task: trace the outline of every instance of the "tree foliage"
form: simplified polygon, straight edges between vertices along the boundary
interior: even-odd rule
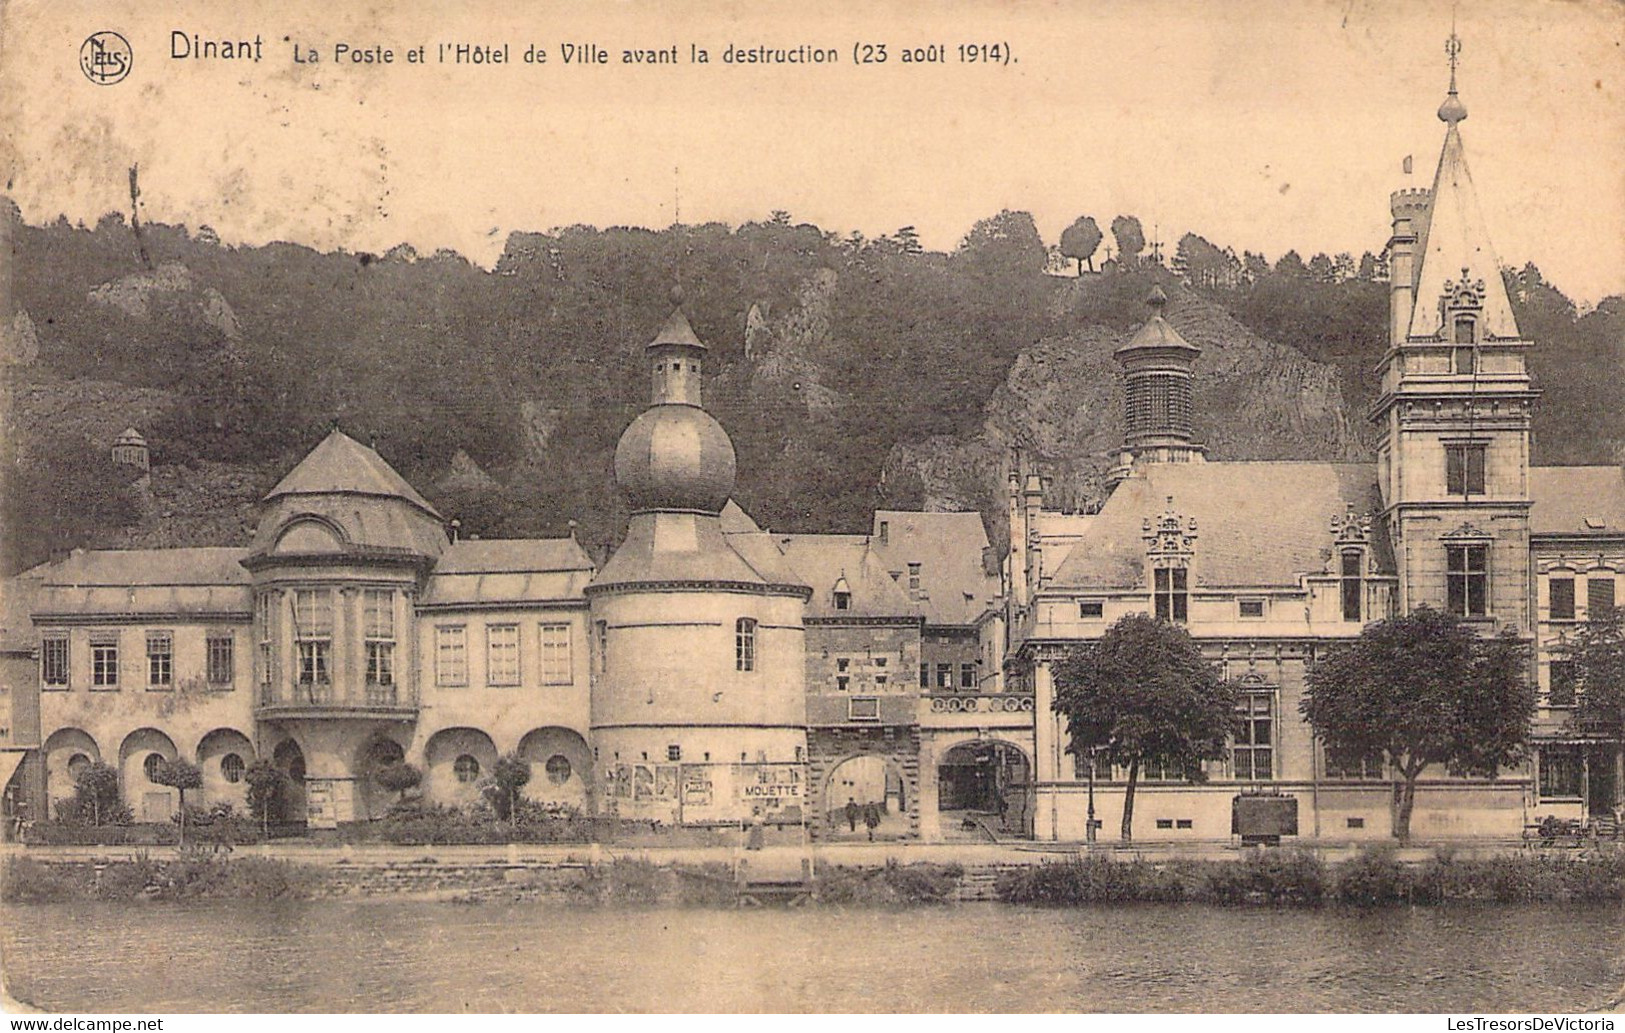
[[[1101,638],[1076,647],[1054,667],[1055,694],[1054,709],[1066,717],[1070,741],[1068,752],[1085,759],[1097,751],[1128,770],[1121,834],[1124,841],[1131,841],[1134,792],[1141,763],[1155,759],[1197,781],[1203,780],[1202,762],[1224,758],[1235,719],[1235,691],[1202,656],[1198,645],[1182,627],[1141,614],[1131,614],[1115,622]]]
[[[1090,272],[1094,271],[1093,257],[1103,239],[1102,234],[1093,216],[1081,216],[1062,233],[1059,244],[1062,255],[1075,261],[1080,277],[1085,261],[1089,264]]]
[[[1611,740],[1615,747],[1613,779],[1615,801],[1625,800],[1625,609],[1613,608],[1599,614],[1591,614],[1572,639],[1558,648],[1559,655],[1573,663],[1578,692],[1570,719],[1571,730],[1578,734]]]
[[[421,784],[423,777],[421,770],[414,766],[403,761],[396,761],[380,767],[374,774],[374,778],[378,785],[387,791],[403,794]]]
[[[489,799],[499,819],[512,821],[517,813],[520,790],[530,782],[532,773],[530,763],[517,753],[509,753],[499,758],[491,773]]]
[[[180,758],[161,760],[150,778],[154,783],[178,789],[179,795],[180,844],[184,847],[187,821],[186,793],[188,790],[201,788],[203,781],[202,771],[198,766]]]
[[[1146,243],[1142,226],[1137,217],[1130,215],[1119,215],[1113,219],[1110,229],[1116,245],[1120,267],[1126,268],[1137,265]]]
[[[1423,606],[1410,614],[1369,624],[1354,642],[1333,648],[1327,656],[1309,667],[1300,709],[1330,753],[1348,757],[1386,756],[1401,788],[1394,835],[1408,840],[1417,781],[1428,766],[1485,777],[1522,760],[1538,698],[1526,675],[1527,647],[1512,631],[1484,640],[1455,615]]]
[[[285,773],[268,760],[257,760],[244,771],[244,778],[247,784],[247,805],[251,813],[259,817],[263,827],[267,826],[274,812],[280,815],[288,803],[291,782]]]
[[[106,822],[118,822],[122,820],[122,803],[120,795],[120,778],[117,770],[109,765],[97,762],[88,765],[75,776],[75,793],[73,805],[79,819],[98,826]]]

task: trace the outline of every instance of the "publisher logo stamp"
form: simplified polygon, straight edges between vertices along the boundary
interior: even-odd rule
[[[129,74],[134,59],[129,42],[117,32],[108,30],[97,32],[88,37],[81,46],[79,62],[83,74],[92,82],[99,85],[110,85],[120,82]]]

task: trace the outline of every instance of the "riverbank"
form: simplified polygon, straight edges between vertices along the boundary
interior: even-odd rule
[[[430,855],[392,859],[329,855],[323,863],[279,857],[189,853],[91,857],[8,856],[0,870],[0,900],[10,903],[235,899],[310,899],[387,896],[450,901],[550,899],[575,904],[730,906],[772,899],[840,904],[928,904],[975,900],[1058,906],[1155,902],[1287,906],[1480,903],[1625,902],[1625,848],[1607,847],[1585,852],[1518,851],[1486,856],[1462,856],[1446,848],[1424,853],[1372,847],[1332,860],[1310,850],[1255,849],[1220,859],[1085,855],[1030,855],[1019,860],[908,861],[874,851],[852,863],[817,862],[803,855],[736,857],[731,861],[586,854],[582,856],[459,860]]]

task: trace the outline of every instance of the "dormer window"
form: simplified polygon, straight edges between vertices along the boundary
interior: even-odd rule
[[[1452,350],[1452,373],[1459,375],[1475,375],[1477,371],[1476,352],[1472,347],[1457,347]]]
[[[1157,619],[1182,624],[1188,620],[1189,595],[1188,590],[1188,570],[1181,567],[1172,568],[1160,567],[1154,569],[1154,593],[1155,615]]]
[[[1459,315],[1453,321],[1453,342],[1457,344],[1465,344],[1470,345],[1475,343],[1475,321],[1471,316]],[[1463,372],[1459,368],[1457,372]],[[1469,368],[1466,372],[1471,372]]]
[[[836,610],[851,610],[852,596],[849,585],[843,575],[836,582],[833,589],[833,605]]]
[[[1363,617],[1364,588],[1362,575],[1363,557],[1361,551],[1347,550],[1342,553],[1340,559],[1340,580],[1341,614],[1344,621],[1361,621]]]

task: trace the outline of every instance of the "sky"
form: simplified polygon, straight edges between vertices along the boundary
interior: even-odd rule
[[[352,4],[290,0],[239,3],[11,0],[0,9],[0,154],[6,190],[32,224],[128,209],[128,166],[139,164],[144,220],[213,227],[228,244],[289,240],[321,249],[380,252],[405,241],[424,254],[446,246],[488,266],[511,232],[573,224],[644,225],[765,219],[777,208],[829,230],[877,235],[913,224],[928,248],[949,249],[979,220],[1006,208],[1030,211],[1050,243],[1078,215],[1134,214],[1169,246],[1187,229],[1238,251],[1379,252],[1388,234],[1388,193],[1430,183],[1445,129],[1434,115],[1450,78],[1444,47],[1455,17],[1467,156],[1501,262],[1536,262],[1551,281],[1585,304],[1625,288],[1625,5],[1601,0],[1480,0],[1459,6],[1428,0],[1012,3],[568,3]],[[108,28],[131,42],[133,69],[121,83],[97,86],[80,73],[78,54],[88,34]],[[721,60],[729,46],[827,46],[840,56],[832,65],[745,66]],[[172,32],[208,39],[262,39],[260,62],[172,58]],[[509,65],[435,64],[439,43],[509,43]],[[683,64],[624,67],[622,49],[677,46]],[[337,43],[394,50],[393,64],[333,62]],[[1007,45],[1010,63],[960,64],[960,43]],[[564,42],[605,47],[607,65],[563,64]],[[946,64],[903,64],[902,49],[936,43],[948,51]],[[854,65],[855,44],[885,44],[886,64]],[[320,54],[318,63],[294,63],[295,43]],[[544,66],[522,61],[531,44],[548,51]],[[688,64],[691,44],[708,50],[711,64]],[[421,44],[428,64],[405,60]]]

